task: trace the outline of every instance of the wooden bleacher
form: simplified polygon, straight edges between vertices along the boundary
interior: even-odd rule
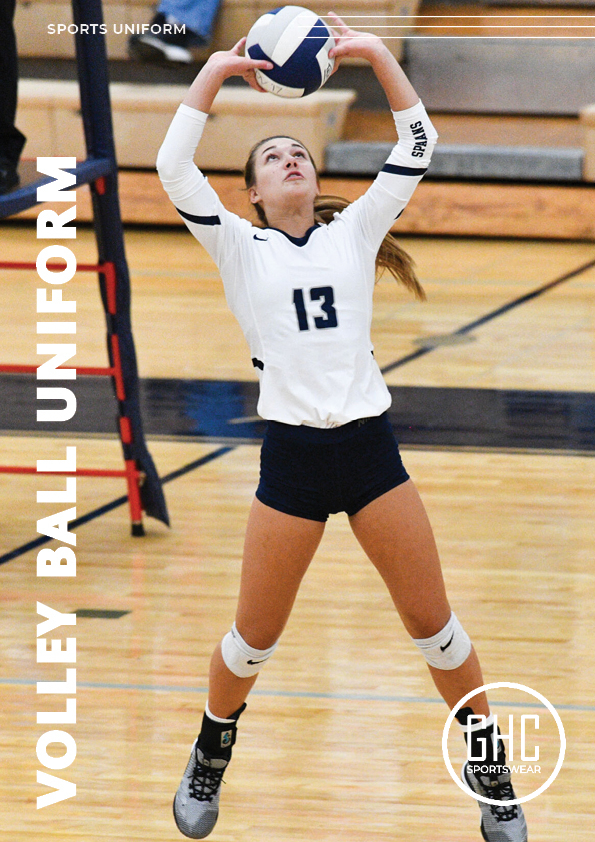
[[[203,169],[228,170],[241,169],[247,152],[261,137],[286,130],[288,124],[310,150],[318,167],[323,167],[325,146],[341,137],[348,108],[357,95],[351,90],[321,90],[305,98],[285,99],[237,86],[224,86],[213,104],[200,147],[200,162]],[[123,167],[154,168],[157,153],[176,109],[186,93],[187,86],[111,83],[110,90],[116,148],[119,164]],[[73,81],[33,79],[21,79],[19,85],[17,123],[27,138],[24,157],[67,155],[78,157],[84,156],[84,137],[79,115],[80,107],[78,84]]]

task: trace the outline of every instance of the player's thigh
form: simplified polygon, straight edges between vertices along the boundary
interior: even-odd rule
[[[239,599],[236,617],[236,624],[239,631],[249,645],[261,649],[268,648],[278,639],[288,619],[302,579],[319,544],[324,531],[324,523],[286,514],[264,504],[255,498],[250,512],[245,539]]]
[[[351,527],[360,544],[381,575],[402,618],[407,631],[415,638],[423,638],[432,636],[443,628],[450,616],[450,609],[447,598],[437,549],[430,523],[425,509],[413,482],[408,480],[375,499],[350,518]]]

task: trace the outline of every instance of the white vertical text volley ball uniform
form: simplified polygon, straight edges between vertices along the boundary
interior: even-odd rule
[[[364,417],[378,416],[390,406],[391,397],[375,360],[370,335],[376,257],[381,242],[405,207],[428,165],[437,135],[421,102],[394,115],[399,141],[369,189],[328,224],[315,225],[301,238],[294,238],[277,229],[257,227],[225,209],[215,191],[192,161],[208,115],[185,105],[179,107],[160,150],[157,165],[162,184],[193,236],[203,245],[218,266],[229,305],[244,332],[260,381],[259,415],[267,420],[330,429]]]

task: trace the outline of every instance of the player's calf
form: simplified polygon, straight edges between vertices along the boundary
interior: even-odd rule
[[[200,733],[192,748],[189,760],[173,804],[174,817],[179,830],[188,837],[194,839],[203,839],[211,833],[218,818],[220,793],[223,774],[229,763],[237,734],[237,721],[245,708],[245,703],[228,718],[221,718],[212,714],[207,704]],[[264,651],[253,648],[243,639],[234,623],[232,629],[223,639],[221,646],[222,657],[227,668],[240,679],[256,675],[275,651],[276,643]]]

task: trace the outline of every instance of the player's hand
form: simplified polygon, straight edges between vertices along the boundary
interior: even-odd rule
[[[255,60],[242,54],[247,38],[243,37],[230,51],[218,51],[209,56],[208,63],[221,74],[223,79],[233,76],[242,76],[251,87],[261,92],[267,92],[256,82],[255,69],[272,69],[274,65],[270,61],[264,60]]]
[[[329,51],[329,57],[336,59],[333,74],[343,58],[348,57],[363,58],[370,61],[377,55],[378,51],[386,48],[379,36],[354,30],[347,26],[344,21],[333,12],[329,12],[328,17],[332,23],[331,29],[337,45]]]

